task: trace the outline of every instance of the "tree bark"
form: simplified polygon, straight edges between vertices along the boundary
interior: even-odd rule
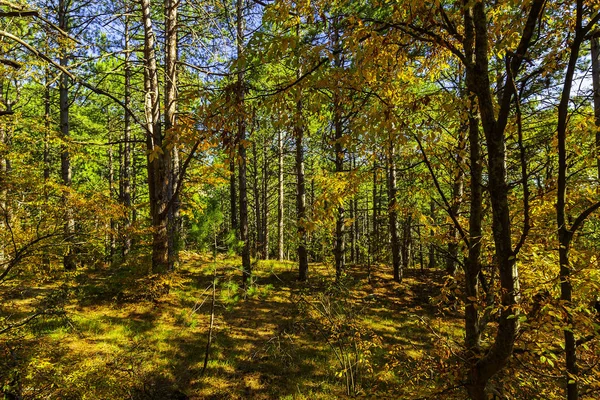
[[[171,159],[170,152],[163,148],[163,140],[161,126],[158,73],[155,50],[155,38],[152,23],[150,4],[150,0],[141,0],[142,18],[144,29],[144,80],[146,125],[147,133],[146,138],[148,155],[147,160],[150,207],[153,231],[152,260],[152,272],[163,273],[172,269],[169,262],[168,215],[167,206],[168,202]]]
[[[170,199],[177,194],[177,184],[180,171],[179,148],[178,150],[179,135],[176,129],[177,97],[177,72],[178,50],[178,12],[179,0],[164,0],[165,32],[165,69],[164,73],[165,99],[164,103],[165,139],[170,145],[171,150],[168,181],[168,199],[171,203],[168,213],[168,246],[169,268],[172,269],[178,263],[182,232],[180,218],[180,203],[178,198]]]
[[[469,121],[469,136],[470,188],[469,242],[468,256],[465,265],[465,345],[471,352],[479,352],[481,337],[477,304],[478,291],[478,277],[481,271],[480,261],[482,230],[482,201],[483,197],[482,186],[482,168],[479,137],[479,124],[474,107],[475,99],[471,95],[470,100]]]
[[[262,236],[263,240],[262,253],[262,259],[267,260],[269,257],[269,243],[268,220],[268,190],[269,168],[269,163],[267,149],[267,141],[266,136],[263,140],[262,152],[263,157],[262,176],[262,206],[261,206],[263,214],[262,219]]]
[[[132,162],[131,151],[131,116],[128,110],[131,103],[131,62],[130,33],[129,29],[130,23],[128,14],[126,14],[124,24],[125,53],[124,60],[124,101],[125,107],[123,137],[123,141],[121,159],[121,173],[120,198],[122,203],[126,210],[121,227],[122,246],[122,256],[126,259],[131,249],[131,238],[130,234],[131,222],[130,212],[132,203],[131,200],[131,178],[132,174],[131,167]]]
[[[600,32],[596,32],[591,39],[592,74],[593,94],[594,111],[596,131],[595,138],[597,166],[597,176],[600,181]]]
[[[508,201],[509,186],[506,175],[505,152],[505,130],[511,109],[511,104],[514,91],[512,85],[505,84],[497,113],[489,78],[488,25],[484,1],[473,2],[465,0],[463,10],[465,30],[463,42],[467,80],[467,88],[477,96],[483,130],[485,135],[488,152],[488,171],[489,187],[492,209],[492,228],[495,246],[495,255],[498,265],[500,282],[502,310],[498,320],[498,327],[495,339],[490,350],[470,368],[467,388],[472,398],[483,399],[488,380],[504,367],[512,354],[518,328],[519,281],[515,254],[512,247],[510,211]],[[507,63],[507,80],[518,73],[541,15],[545,0],[533,0],[517,50]]]
[[[256,141],[252,141],[253,168],[252,172],[254,200],[255,228],[254,232],[255,236],[253,251],[255,257],[262,259],[262,251],[264,240],[262,234],[263,234],[262,227],[262,214],[260,196],[260,188],[258,176],[258,156],[256,148]]]
[[[231,152],[229,159],[229,166],[230,176],[229,183],[230,205],[231,217],[230,221],[231,225],[231,228],[235,234],[236,238],[238,237],[238,228],[239,230],[238,221],[237,200],[235,166],[236,162],[235,146],[234,148],[230,150]]]
[[[452,195],[450,207],[450,212],[457,217],[461,206],[464,189],[464,173],[463,166],[465,162],[465,151],[466,143],[465,132],[468,128],[464,125],[459,128],[458,137],[458,141],[456,151],[456,168],[454,176],[454,181],[452,187]],[[455,224],[452,224],[449,233],[448,256],[446,260],[446,273],[451,276],[455,276],[459,248],[458,244],[459,238],[459,233]]]
[[[388,156],[388,211],[389,227],[391,242],[392,257],[393,275],[393,279],[397,282],[402,282],[402,270],[399,237],[398,233],[397,218],[398,213],[397,208],[397,197],[395,158],[395,147],[392,139],[390,136],[390,148]]]
[[[70,135],[69,114],[69,78],[65,73],[61,73],[59,80],[60,127],[62,143],[61,150],[61,177],[64,185],[69,191],[72,181],[72,174],[68,141]],[[63,265],[66,270],[74,270],[76,267],[74,246],[75,222],[72,209],[70,203],[69,195],[65,194],[62,199],[65,212],[64,235],[65,243],[68,245],[63,258]],[[58,7],[58,16],[59,28],[65,32],[69,32],[69,15],[68,4],[66,0],[60,0]],[[59,61],[60,67],[68,68],[68,55],[66,51],[62,51]]]
[[[294,128],[294,132],[296,143],[296,159],[297,191],[296,201],[297,215],[298,247],[299,277],[300,282],[308,280],[308,259],[306,245],[306,205],[305,184],[303,136],[304,136],[304,129],[302,115],[302,105],[301,100],[298,100],[296,105],[297,119]]]
[[[237,32],[236,45],[238,64],[237,79],[237,93],[238,119],[237,123],[238,139],[239,174],[240,230],[240,239],[243,243],[242,252],[242,284],[245,289],[250,282],[252,271],[250,255],[250,242],[248,236],[248,210],[247,187],[247,160],[245,143],[246,139],[245,100],[245,79],[244,74],[245,64],[244,59],[245,55],[244,46],[244,30],[243,7],[243,0],[237,0],[236,5],[236,30]]]
[[[333,97],[333,121],[335,145],[334,144],[335,158],[335,170],[337,179],[341,179],[344,171],[344,161],[345,151],[342,142],[344,133],[342,117],[341,88],[335,87]],[[335,261],[336,281],[339,281],[345,268],[345,207],[342,199],[337,209],[335,237],[335,247],[334,251]],[[335,27],[333,34],[334,48],[336,49],[335,54],[334,66],[337,68],[343,68],[343,61],[341,57],[341,41],[339,27]]]
[[[284,163],[284,156],[283,154],[284,150],[282,132],[280,128],[278,131],[278,218],[277,222],[278,224],[278,236],[277,257],[278,261],[282,261],[284,257],[284,175],[283,171]]]

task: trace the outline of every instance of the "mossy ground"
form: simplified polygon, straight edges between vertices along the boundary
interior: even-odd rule
[[[335,351],[360,355],[360,370],[354,390],[359,397],[378,398],[414,398],[416,394],[432,393],[443,385],[426,365],[436,363],[439,339],[461,341],[461,318],[440,314],[428,299],[438,294],[444,275],[438,270],[408,270],[402,284],[393,282],[388,266],[373,266],[369,275],[365,266],[350,266],[343,281],[344,302],[331,309],[331,315],[318,311],[335,299],[334,271],[325,265],[310,264],[310,281],[300,284],[296,279],[296,265],[292,262],[260,261],[254,265],[254,285],[245,293],[240,288],[239,260],[234,258],[219,258],[215,263],[207,256],[184,252],[180,269],[166,277],[148,278],[134,269],[107,268],[83,269],[67,276],[57,270],[52,276],[25,275],[1,287],[3,301],[0,318],[15,321],[27,315],[52,293],[65,293],[64,314],[40,316],[25,326],[1,337],[2,345],[13,359],[3,364],[5,374],[18,371],[18,381],[24,398],[81,399],[336,399],[347,395],[346,380]],[[217,278],[214,332],[207,370],[202,374],[211,308],[212,281],[215,268]],[[332,316],[343,321],[331,330],[322,320]],[[312,315],[304,305],[318,305]]]

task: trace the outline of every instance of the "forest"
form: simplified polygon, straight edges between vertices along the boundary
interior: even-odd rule
[[[162,0],[0,0],[0,392],[5,400],[46,399],[407,399],[597,399],[600,389],[600,0]]]

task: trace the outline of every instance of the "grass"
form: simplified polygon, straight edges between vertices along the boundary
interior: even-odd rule
[[[439,384],[433,376],[415,376],[424,360],[436,357],[434,328],[451,340],[461,340],[461,319],[436,316],[436,309],[428,303],[428,298],[437,294],[441,278],[437,271],[426,271],[422,274],[409,271],[401,286],[392,281],[387,267],[379,266],[372,270],[371,283],[367,282],[366,269],[358,266],[349,268],[342,291],[348,301],[338,302],[331,267],[310,265],[311,280],[305,284],[297,283],[294,263],[267,261],[255,264],[255,284],[244,293],[240,288],[239,260],[222,258],[214,262],[199,254],[185,253],[179,270],[166,278],[146,278],[132,271],[106,270],[82,270],[73,275],[56,274],[54,282],[66,281],[70,295],[63,303],[64,314],[41,317],[10,335],[0,338],[0,345],[17,347],[18,358],[12,363],[5,362],[3,371],[18,370],[24,396],[28,398],[73,399],[334,399],[346,396],[347,390],[336,351],[349,357],[358,351],[361,359],[356,394],[373,398],[411,398],[415,392],[425,393]],[[33,277],[0,288],[3,297],[12,299],[0,308],[0,318],[16,315],[26,315],[59,286],[46,283],[35,290],[25,290]],[[217,267],[217,296],[213,339],[207,371],[202,373],[210,315],[213,269]],[[166,280],[171,290],[164,292],[161,279]]]

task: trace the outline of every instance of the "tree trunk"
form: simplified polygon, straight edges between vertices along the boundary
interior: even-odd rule
[[[341,179],[344,171],[344,159],[345,151],[342,143],[344,132],[343,133],[342,109],[340,88],[336,86],[333,96],[333,122],[335,143],[334,147],[335,155],[335,170],[337,180]],[[337,209],[335,237],[335,247],[334,251],[335,261],[336,281],[339,281],[345,268],[345,211],[344,202],[342,201]],[[333,34],[334,48],[336,49],[335,54],[334,64],[336,68],[342,68],[343,64],[341,56],[341,41],[339,27],[335,27]]]
[[[393,279],[397,282],[402,282],[402,269],[401,260],[397,218],[398,213],[397,208],[397,197],[395,158],[395,147],[391,137],[390,138],[390,149],[388,157],[388,209],[389,227],[391,243],[393,274]]]
[[[130,234],[131,222],[130,216],[132,203],[131,200],[131,166],[132,162],[131,158],[131,116],[128,110],[131,103],[131,56],[129,24],[129,16],[125,15],[125,20],[124,37],[125,41],[124,78],[124,103],[126,107],[124,116],[123,147],[121,166],[121,183],[120,187],[121,191],[120,196],[121,201],[126,210],[121,228],[122,244],[122,254],[125,259],[131,250],[131,238]]]
[[[112,264],[115,258],[116,246],[116,220],[111,216],[109,223],[107,250],[107,260],[109,264]],[[114,158],[113,145],[109,144],[107,152],[108,160],[108,172],[109,194],[109,198],[112,200],[115,196]],[[112,144],[112,137],[110,116],[110,112],[107,108],[106,112],[107,114],[107,122],[108,142]]]
[[[284,257],[284,175],[283,171],[284,163],[283,150],[284,152],[282,132],[280,128],[278,131],[278,221],[278,258],[277,256],[278,261],[282,261]]]
[[[229,186],[230,201],[231,217],[230,224],[231,222],[231,230],[233,230],[237,239],[238,235],[238,218],[237,203],[236,180],[235,169],[236,159],[235,148],[233,148],[229,157],[229,169],[230,173]]]
[[[44,142],[43,161],[44,167],[43,171],[44,185],[44,201],[48,208],[49,197],[47,184],[49,184],[50,174],[50,149],[51,123],[51,102],[50,81],[51,83],[50,69],[46,66],[45,73],[44,106]],[[48,253],[46,250],[42,256],[42,266],[43,270],[48,272],[50,268],[50,258]]]
[[[465,162],[464,150],[466,145],[465,131],[469,128],[466,126],[460,126],[458,134],[458,140],[456,152],[456,167],[452,189],[452,195],[450,212],[457,217],[461,206],[464,188],[464,171],[463,166]],[[446,262],[446,273],[451,276],[455,276],[458,256],[458,249],[459,233],[455,224],[452,224],[449,232],[448,255]]]
[[[372,203],[373,203],[372,216],[372,236],[370,241],[371,245],[370,254],[372,255],[374,264],[378,263],[379,243],[379,229],[378,223],[379,203],[377,194],[378,180],[377,172],[378,166],[376,162],[374,162],[373,169],[373,187],[372,194],[373,198]]]
[[[238,139],[239,172],[240,232],[240,239],[243,243],[242,252],[242,284],[245,289],[250,282],[252,271],[250,255],[250,242],[248,236],[248,210],[247,187],[247,160],[245,144],[246,138],[246,132],[245,109],[244,101],[245,96],[244,71],[245,67],[244,58],[244,30],[243,7],[243,0],[237,0],[236,5],[236,28],[237,32],[236,45],[238,63],[237,82],[237,93],[238,119],[237,123]]]
[[[256,143],[254,140],[252,143],[253,167],[252,175],[253,183],[254,204],[255,210],[254,209],[255,217],[255,231],[254,229],[255,237],[253,252],[255,257],[262,259],[262,250],[264,241],[262,235],[262,214],[260,196],[260,191],[258,175],[258,155],[256,149]]]
[[[69,114],[69,77],[62,72],[59,79],[60,126],[62,143],[61,150],[61,176],[63,183],[67,188],[71,188],[72,178],[72,172],[71,168],[69,147],[67,142],[70,135]],[[66,270],[73,270],[76,268],[74,247],[75,223],[73,215],[73,211],[70,205],[69,194],[63,195],[63,203],[65,212],[64,235],[65,242],[68,246],[63,258],[63,265]],[[69,32],[69,15],[68,4],[66,0],[59,0],[58,15],[59,28],[65,32]],[[62,51],[59,62],[62,67],[68,68],[68,56],[66,51]]]
[[[144,79],[145,99],[147,157],[150,209],[153,231],[152,260],[152,272],[163,273],[171,269],[169,262],[168,213],[167,207],[168,202],[171,159],[170,161],[170,152],[164,150],[161,128],[158,73],[155,51],[155,38],[152,25],[150,0],[141,0],[141,4],[144,32]]]
[[[596,131],[595,137],[596,147],[597,169],[597,176],[600,181],[600,33],[596,32],[591,39],[592,74],[593,92],[594,111]]]
[[[485,135],[488,152],[488,183],[492,208],[492,228],[495,246],[495,256],[498,264],[501,295],[501,308],[496,336],[490,350],[473,364],[469,372],[467,388],[472,398],[479,399],[483,398],[486,386],[490,378],[503,368],[512,354],[518,328],[519,281],[515,254],[512,247],[510,210],[508,200],[509,187],[506,175],[505,142],[505,130],[511,110],[512,98],[514,91],[508,80],[518,73],[540,18],[545,0],[533,0],[529,12],[517,52],[508,62],[507,81],[504,86],[498,112],[494,101],[489,76],[488,25],[484,1],[472,2],[465,0],[463,11],[465,30],[463,42],[464,47],[468,89],[477,95],[483,131]]]
[[[165,34],[165,69],[164,73],[165,97],[164,111],[165,131],[165,139],[170,145],[171,150],[168,180],[168,200],[171,204],[168,210],[168,246],[169,268],[172,269],[179,262],[179,250],[181,243],[180,203],[178,198],[172,198],[176,193],[180,193],[182,189],[177,190],[177,184],[180,172],[179,152],[178,148],[179,136],[176,129],[177,97],[177,72],[178,50],[178,24],[177,26],[179,0],[164,0]]]
[[[302,115],[302,105],[301,100],[297,100],[296,111],[298,117],[294,127],[294,133],[296,141],[296,163],[297,185],[297,195],[296,199],[297,211],[297,226],[299,245],[298,243],[299,281],[306,281],[308,277],[308,259],[306,247],[306,205],[305,184],[303,139],[304,131]]]
[[[428,268],[432,269],[436,267],[435,255],[436,251],[434,243],[429,244]],[[430,202],[430,212],[433,224],[435,221],[435,203],[432,199]],[[434,235],[434,232],[433,227],[430,231],[430,235],[433,239]]]
[[[479,136],[479,122],[476,116],[474,108],[475,100],[472,95],[470,99],[469,122],[469,137],[470,183],[470,190],[471,194],[470,201],[469,232],[469,246],[468,255],[465,265],[465,345],[470,351],[477,352],[480,347],[481,336],[477,304],[478,290],[478,277],[481,269],[480,262],[482,228],[481,224],[482,218],[482,169]]]
[[[262,151],[263,155],[262,178],[262,206],[261,206],[263,214],[262,219],[262,236],[263,240],[262,253],[262,259],[269,259],[269,243],[268,220],[268,193],[269,163],[267,151],[267,141],[265,136],[263,143]]]
[[[567,185],[568,167],[566,146],[569,105],[573,80],[575,73],[580,49],[584,36],[582,24],[583,12],[583,0],[577,0],[576,11],[576,21],[575,34],[570,47],[570,55],[558,109],[557,133],[558,147],[558,166],[557,199],[556,205],[559,248],[559,260],[560,268],[559,272],[561,293],[560,299],[566,309],[566,324],[572,329],[564,329],[564,339],[566,363],[567,400],[578,400],[578,379],[579,369],[577,364],[576,343],[574,332],[574,321],[571,309],[573,287],[571,282],[572,268],[569,258],[570,245],[576,226],[568,227],[566,204],[567,204]]]

